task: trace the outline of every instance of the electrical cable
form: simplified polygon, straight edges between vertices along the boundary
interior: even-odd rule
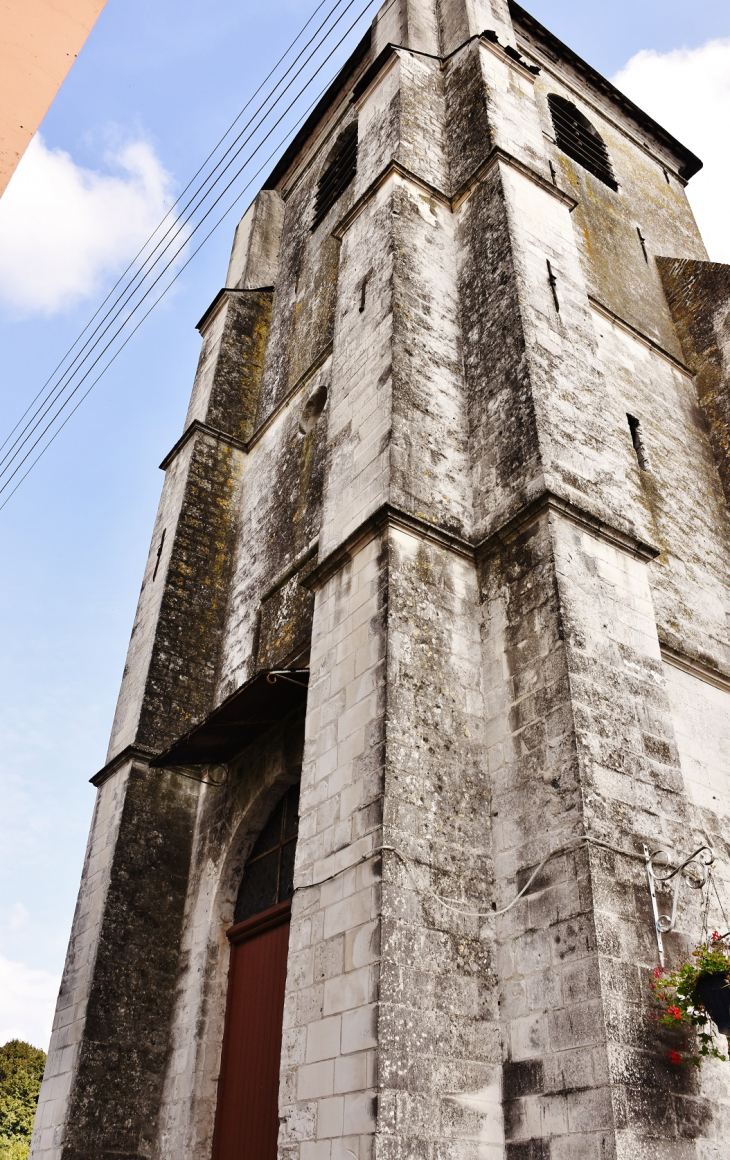
[[[123,280],[136,263],[170,215],[179,204],[193,183],[207,165],[261,90],[282,63],[324,5],[327,0],[321,0],[318,5],[294,39],[237,115],[170,207],[161,222],[143,244],[120,275],[75,341],[56,366],[49,377],[4,440],[0,446],[1,451],[29,411],[74,349]],[[318,28],[318,33],[338,4],[335,4],[325,20]],[[302,52],[310,45],[313,38],[309,39]],[[301,57],[300,52],[293,64]],[[230,146],[225,155],[230,151]]]
[[[52,444],[81,404],[109,367],[116,359],[152,311],[172,287],[174,279],[155,300],[112,356],[100,373],[94,380],[58,428],[10,493],[0,505],[1,512],[20,485],[45,452]],[[265,160],[232,204],[227,209],[177,272],[177,278],[190,263],[220,224],[231,211],[256,178],[281,148],[282,142],[279,142],[274,150]],[[103,351],[89,369],[84,379],[91,373],[103,356]],[[317,97],[304,113],[302,120],[316,103]],[[20,465],[28,459],[27,454]]]
[[[172,265],[182,250],[187,245],[189,240],[202,225],[205,219],[207,219],[212,211],[231,187],[231,184],[238,179],[238,177],[250,163],[260,149],[263,143],[261,141],[246,159],[243,165],[240,166],[237,172],[218,195],[214,203],[210,207],[203,217],[200,222],[197,223],[194,230],[189,235],[181,247],[173,254],[172,259],[168,261],[165,267],[154,281],[149,289],[145,293],[141,299],[132,308],[129,313],[108,343],[106,347],[104,347],[96,357],[91,366],[87,370],[84,375],[64,401],[58,408],[55,414],[52,415],[49,421],[43,429],[40,435],[36,438],[35,442],[30,445],[30,447],[23,456],[19,464],[17,464],[14,470],[5,482],[0,489],[0,493],[7,490],[8,485],[12,482],[16,475],[22,468],[23,464],[27,462],[30,456],[44,436],[58,419],[60,414],[62,414],[65,408],[70,404],[73,397],[77,393],[81,386],[92,372],[103,356],[107,351],[116,338],[120,335],[124,327],[128,325],[130,321],[140,308],[150,293],[159,282],[161,278]],[[66,419],[57,429],[56,433],[52,435],[50,439],[31,463],[28,471],[24,472],[21,478],[7,497],[0,506],[0,510],[4,507],[9,499],[16,491],[24,479],[26,479],[30,471],[42,456],[47,448],[48,449],[53,441],[55,441],[56,436],[65,425],[68,418],[72,418],[69,414]],[[275,123],[268,131],[268,133],[272,132],[281,123],[283,118],[287,115],[296,102],[301,96],[321,71],[324,65],[320,65],[305,84],[299,91],[284,112]],[[371,1],[361,10],[360,14],[356,16],[354,21],[350,23],[344,35],[341,36],[338,42],[331,51],[337,50],[342,42],[344,42],[350,31],[352,31],[355,26],[355,24],[361,20],[363,15],[366,14],[373,0],[369,0]],[[131,337],[131,333],[126,340],[122,343],[121,347],[117,350],[115,355],[111,358],[91,385],[94,386],[99,380],[99,379],[104,373],[115,359],[117,355],[127,343]],[[225,217],[231,210],[241,196],[240,194],[218,220],[212,229],[207,235],[205,235],[204,241],[208,239]],[[153,306],[157,304],[162,297],[164,297],[168,289],[171,288],[174,283],[188,263],[187,261],[173,277],[167,288],[163,291],[153,304]],[[50,407],[46,404],[44,415],[34,424],[34,431],[39,426],[39,422],[41,422],[46,414],[48,414]],[[152,307],[151,309],[146,311],[143,317],[140,321],[144,321],[150,314]],[[27,444],[32,433],[32,429],[23,442]],[[89,388],[79,401],[83,400],[87,397],[91,387]],[[197,246],[192,257],[200,251],[201,246]],[[114,319],[106,328],[106,333],[108,333],[111,325],[113,325]],[[391,0],[390,5],[385,9],[385,13],[390,8],[395,0]],[[140,324],[139,323],[132,330],[132,334],[136,332]],[[7,474],[7,468],[10,464],[6,464],[5,471],[0,472],[0,477],[2,473]],[[71,414],[78,410],[78,405],[73,407]],[[326,92],[326,88],[321,91],[320,95]],[[99,340],[96,341],[95,346],[99,345]],[[24,449],[21,444],[19,451]],[[338,23],[341,18],[342,13],[338,19]],[[252,183],[248,182],[246,188]],[[117,316],[122,311],[117,311]],[[256,175],[261,172],[260,168]],[[337,27],[337,21],[334,27]],[[333,29],[330,29],[330,35],[331,33]],[[313,106],[313,103],[310,107],[310,110]],[[12,458],[16,458],[16,454]],[[71,384],[66,384],[67,386]]]
[[[281,148],[283,143],[290,136],[291,130],[277,145],[239,193],[231,204],[218,219],[210,230],[192,253],[179,269],[169,284],[155,300],[112,356],[99,374],[94,380],[39,453],[8,495],[0,505],[0,512],[4,508],[33,468],[52,444],[81,404],[109,367],[116,359],[151,312],[167,293],[180,275],[193,259],[222,222],[235,206],[255,179],[259,175]],[[30,456],[37,445],[58,416],[91,373],[122,329],[121,327],[100,354],[96,358],[72,393],[29,450],[18,465],[10,478],[0,489],[0,494],[4,491],[10,482]],[[298,128],[326,91],[330,85],[326,85],[317,95],[295,124],[294,129]],[[346,37],[357,22],[356,20],[342,37],[337,47]],[[160,275],[144,297],[148,295],[157,283],[162,275]],[[392,0],[385,10],[386,13],[396,0]],[[286,114],[287,109],[273,128],[279,124]],[[360,15],[362,16],[370,5],[370,3],[365,6]],[[218,203],[225,192],[223,191],[214,205]],[[253,157],[260,146],[258,146],[252,157]],[[322,65],[314,76],[321,70]],[[141,301],[135,309],[139,308]]]
[[[187,235],[184,244],[177,249],[153,283],[151,289],[158,283],[160,279],[167,271],[190,239],[201,226],[221,199],[228,191],[233,183],[250,163],[250,162],[261,147],[264,142],[260,142],[253,150],[236,172],[233,177],[219,194],[202,218],[196,225],[191,233]],[[22,448],[22,443],[27,443],[28,439],[38,427],[48,413],[49,410],[57,400],[62,390],[71,384],[62,384],[56,386],[50,394],[51,401],[45,403],[45,409],[42,410],[43,405],[36,411],[36,415],[34,416],[35,422],[26,425],[25,433],[25,438],[21,441],[21,445],[9,459],[0,475],[7,474],[7,470]],[[0,490],[0,492],[6,490],[8,484],[17,473],[18,470],[27,459],[39,442],[56,420],[61,412],[66,407],[78,388],[78,383],[77,386],[53,416],[41,433],[39,437],[32,445],[28,454],[25,455],[18,466],[12,473],[9,478]],[[280,124],[282,120],[301,96],[306,89],[321,71],[324,66],[320,65],[308,79],[272,127],[267,131],[270,133]],[[256,128],[260,128],[266,118],[280,101],[284,94],[291,86],[304,69],[303,65],[294,76],[290,78],[288,83],[269,109],[266,111],[259,124]],[[105,328],[102,334],[86,355],[83,361],[86,362],[91,352],[103,339],[105,335],[116,320],[131,296],[131,292],[127,291],[122,291],[127,293],[127,299],[121,305],[115,316]],[[335,51],[342,43],[365,13],[373,1],[369,0],[369,3],[363,8],[331,51]],[[328,36],[330,36],[352,4],[355,0],[349,0],[349,2],[343,11],[338,17],[333,26],[325,35],[317,46],[317,50],[322,46]],[[118,336],[121,330],[130,320],[134,315],[148,295],[150,291],[149,290],[142,298],[130,311],[122,325],[113,337],[111,341]],[[230,167],[235,157],[239,156],[243,146],[241,146],[233,157],[224,168],[221,173],[217,176],[212,188],[218,183],[223,175]],[[318,32],[331,16],[337,6],[336,4],[330,11],[324,21],[319,27]],[[253,118],[248,122],[249,126],[263,107],[264,102],[254,114]],[[177,232],[177,237],[181,233],[185,223],[181,223],[180,227]],[[100,357],[103,357],[110,344],[108,343],[101,353]],[[165,250],[169,249],[170,245],[174,243],[175,237],[166,245]],[[90,372],[98,362],[98,357],[89,369]],[[251,133],[244,144],[248,142],[253,134]],[[88,371],[82,380],[83,383],[88,375]],[[211,174],[205,181],[209,181],[213,175]],[[16,444],[13,445],[14,448],[20,440],[16,440]],[[307,44],[311,44],[313,36]],[[8,460],[8,452],[4,458]],[[43,414],[38,415],[41,409]],[[240,140],[241,134],[239,134],[238,140]],[[271,98],[267,96],[267,101]],[[276,83],[281,84],[281,81]],[[212,192],[212,189],[207,192]],[[79,354],[76,361],[79,359]],[[30,431],[27,430],[30,426]]]
[[[521,900],[546,864],[554,858],[566,853],[575,852],[593,845],[632,859],[645,861],[642,855],[616,847],[599,839],[584,835],[549,852],[536,867],[517,895],[501,910],[491,909],[486,912],[467,910],[449,904],[459,901],[442,897],[428,885],[422,886],[417,883],[410,865],[412,860],[396,847],[389,844],[381,845],[366,853],[353,863],[316,882],[310,883],[295,888],[296,891],[321,885],[332,880],[340,874],[385,851],[394,852],[402,862],[417,891],[424,890],[428,893],[441,905],[452,912],[465,917],[492,918],[499,917],[507,913],[517,902]]]
[[[65,378],[72,377],[73,367],[81,361],[75,369],[79,370],[95,347],[102,340],[106,329],[103,325],[112,313],[113,315],[108,325],[112,325],[121,312],[136,292],[144,282],[146,277],[152,271],[169,248],[184,232],[194,212],[212,191],[255,134],[257,130],[261,128],[267,118],[306,66],[306,61],[289,81],[277,98],[263,114],[260,122],[253,129],[219,173],[209,190],[205,194],[201,193],[206,184],[214,177],[215,170],[209,175],[183,208],[184,212],[196,201],[200,202],[191,211],[187,218],[182,217],[176,218],[175,222],[171,225],[142,265],[135,273],[129,284],[124,287],[117,298],[82,348],[77,354],[70,366],[64,372],[59,382],[50,391],[45,404],[42,403],[10,448],[0,460],[0,476],[6,474],[7,466],[3,467],[3,463],[8,465],[16,458],[16,454],[10,454],[17,445],[23,441],[23,436],[32,432],[44,418],[49,408],[60,395],[68,384],[63,382]],[[249,120],[244,128],[222,157],[220,164],[231,152],[234,147],[241,139],[246,129],[251,126],[268,101],[272,98],[278,87],[286,77],[280,79],[272,91],[265,99]],[[329,35],[333,32],[337,25],[343,18],[355,0],[350,0],[335,22],[333,26],[325,35],[320,43],[316,46],[315,51],[320,49]],[[298,56],[293,63],[297,61],[330,17],[342,0],[336,0],[335,4],[323,23]],[[84,356],[84,349],[89,347],[89,343],[101,328],[102,332],[97,342],[93,343]],[[166,238],[169,238],[161,253],[155,258],[155,254]],[[305,85],[295,99],[294,104],[306,87]],[[313,80],[317,73],[316,71],[309,79],[309,84]],[[157,229],[161,229],[168,214]],[[169,262],[163,273],[169,268]],[[145,271],[145,266],[149,266],[149,270]],[[239,175],[242,170],[239,170],[235,177]],[[353,23],[348,31],[352,31]],[[291,104],[285,112],[291,109]],[[242,168],[249,162],[247,161]],[[38,421],[33,422],[34,418]],[[134,286],[136,281],[138,285]]]

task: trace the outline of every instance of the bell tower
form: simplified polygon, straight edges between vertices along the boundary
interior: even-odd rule
[[[452,1160],[606,1160],[610,1157],[718,1155],[726,1116],[722,1063],[695,1076],[673,1069],[651,1015],[650,975],[658,954],[643,849],[717,850],[715,881],[728,906],[730,664],[728,347],[717,338],[730,310],[729,269],[709,262],[684,192],[701,162],[518,5],[501,0],[389,0],[238,225],[226,284],[199,322],[203,345],[183,435],[162,462],[165,480],[106,765],[93,779],[98,796],[32,1148],[32,1160],[97,1160],[101,1157],[250,1160]],[[698,937],[698,898],[684,891],[665,953],[676,963]],[[246,1105],[260,1080],[269,1117],[249,1138],[230,1108]]]

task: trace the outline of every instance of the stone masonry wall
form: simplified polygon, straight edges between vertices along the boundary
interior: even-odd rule
[[[151,772],[144,763],[128,762],[102,786],[61,991],[49,1057],[50,1066],[32,1146],[34,1155],[54,1160],[103,1156],[142,1157],[151,1156],[168,1051],[173,992],[170,983],[176,975],[198,786],[170,773]]]
[[[668,1046],[649,1023],[648,978],[657,954],[641,853],[643,844],[690,851],[707,840],[702,819],[691,810],[680,770],[645,565],[624,548],[555,513],[515,530],[514,538],[485,558],[486,670],[491,709],[488,737],[495,838],[494,860],[498,903],[504,905],[544,854],[586,834],[596,842],[548,863],[526,902],[500,919],[498,964],[506,1038],[505,1109],[508,1156],[695,1156],[695,1140],[707,1139],[705,1155],[714,1155],[724,1132],[724,1097],[710,1114],[707,1096],[718,1097],[715,1075],[702,1079],[676,1071],[665,1059]],[[699,934],[698,902],[684,897],[679,933],[667,938],[672,956],[686,951]],[[618,855],[600,843],[626,852]]]
[[[481,711],[478,614],[473,563],[396,526],[364,543],[316,594],[299,841],[282,1067],[281,1155],[317,1160],[349,1154],[360,1157],[418,1154],[501,1155],[500,1058],[490,944],[481,939],[478,918],[458,915],[423,891],[434,888],[465,910],[489,906],[489,791],[480,757]]]
[[[129,770],[129,763],[107,779],[97,795],[84,862],[82,885],[75,910],[44,1076],[43,1095],[36,1118],[32,1145],[35,1154],[57,1160],[61,1157],[68,1116],[68,1100],[76,1072],[81,1043],[84,1035],[86,1007],[94,973],[100,930],[108,893],[112,857],[121,822],[121,811]]]
[[[730,497],[730,266],[694,260],[659,258],[657,264],[685,358],[696,376],[699,399],[709,426],[710,440],[716,458],[728,505]]]

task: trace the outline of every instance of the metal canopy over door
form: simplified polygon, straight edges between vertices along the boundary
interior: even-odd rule
[[[237,901],[233,927],[227,932],[231,945],[227,1006],[212,1160],[277,1160],[279,1076],[294,856],[298,823],[299,784],[290,787],[267,820],[246,864]]]

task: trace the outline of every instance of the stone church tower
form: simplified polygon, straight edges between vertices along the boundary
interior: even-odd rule
[[[730,468],[730,268],[709,263],[684,192],[700,161],[522,9],[507,0],[389,0],[238,226],[226,283],[198,325],[204,341],[184,433],[164,460],[165,480],[106,765],[93,779],[98,795],[33,1142],[32,1160],[276,1160],[334,1160],[717,1160],[728,1153],[730,1065],[712,1061],[699,1072],[670,1066],[664,1034],[650,1019],[649,974],[659,955],[643,850],[667,849],[675,860],[707,844],[716,852],[710,923],[730,908],[730,590],[728,579]],[[700,938],[704,894],[681,884],[675,928],[663,938],[672,965]]]

